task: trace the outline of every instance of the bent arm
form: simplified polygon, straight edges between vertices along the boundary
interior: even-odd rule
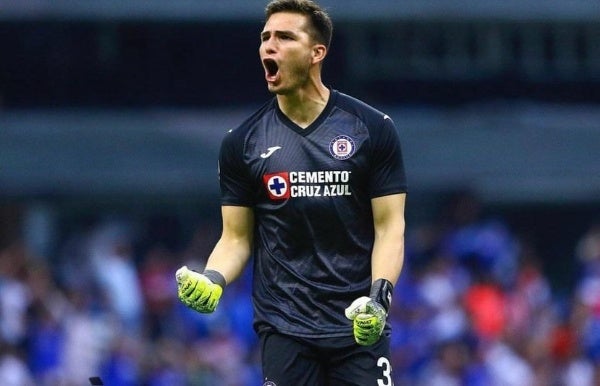
[[[221,211],[222,216],[223,230],[220,238],[216,244],[208,259],[205,269],[210,270],[215,270],[222,274],[225,279],[226,283],[230,283],[239,277],[248,261],[251,254],[254,225],[254,214],[251,208],[238,206],[222,206]]]
[[[404,239],[405,223],[404,214],[406,195],[405,193],[384,196],[375,198],[371,200],[373,215],[375,237],[372,255],[372,281],[382,278],[388,280],[395,285],[402,270],[404,259]]]

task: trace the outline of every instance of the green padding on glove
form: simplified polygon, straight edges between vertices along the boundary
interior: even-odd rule
[[[369,297],[364,296],[357,299],[344,311],[347,318],[353,321],[353,334],[356,342],[361,345],[372,345],[378,341],[384,329],[386,321],[387,314],[383,306]]]
[[[194,310],[203,313],[210,313],[216,309],[224,289],[219,285],[212,282],[209,278],[202,274],[188,269],[187,266],[183,266],[176,272],[176,276],[178,287],[178,297],[185,305]]]

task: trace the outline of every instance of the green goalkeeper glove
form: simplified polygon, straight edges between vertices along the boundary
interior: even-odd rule
[[[182,303],[194,310],[203,313],[212,313],[217,307],[225,286],[225,280],[219,272],[212,270],[206,270],[203,274],[188,269],[186,265],[177,270],[176,274],[176,278],[178,286],[178,296]]]
[[[353,321],[353,334],[356,342],[360,345],[368,346],[377,342],[383,332],[385,326],[392,295],[393,286],[387,279],[378,279],[373,283],[369,297],[364,296],[354,300],[350,306],[345,309],[345,316],[349,319]]]

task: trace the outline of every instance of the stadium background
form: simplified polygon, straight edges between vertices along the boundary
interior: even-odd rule
[[[220,232],[216,159],[221,135],[268,98],[257,53],[264,1],[66,1],[0,0],[0,363],[1,385],[83,385],[89,376],[101,375],[107,385],[260,385],[256,345],[251,327],[248,276],[229,287],[217,314],[199,317],[176,302],[172,272],[184,262],[200,268]],[[407,206],[407,265],[393,303],[395,385],[547,385],[584,386],[600,384],[600,7],[596,1],[477,0],[329,1],[323,1],[335,22],[334,42],[324,70],[324,82],[381,108],[395,120],[403,140],[410,191]]]

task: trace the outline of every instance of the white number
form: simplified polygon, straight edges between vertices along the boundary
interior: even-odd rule
[[[388,359],[384,357],[380,357],[377,362],[377,366],[382,368],[383,370],[383,377],[385,378],[379,379],[377,381],[378,386],[393,386],[393,382],[391,378],[391,367],[390,363]]]

